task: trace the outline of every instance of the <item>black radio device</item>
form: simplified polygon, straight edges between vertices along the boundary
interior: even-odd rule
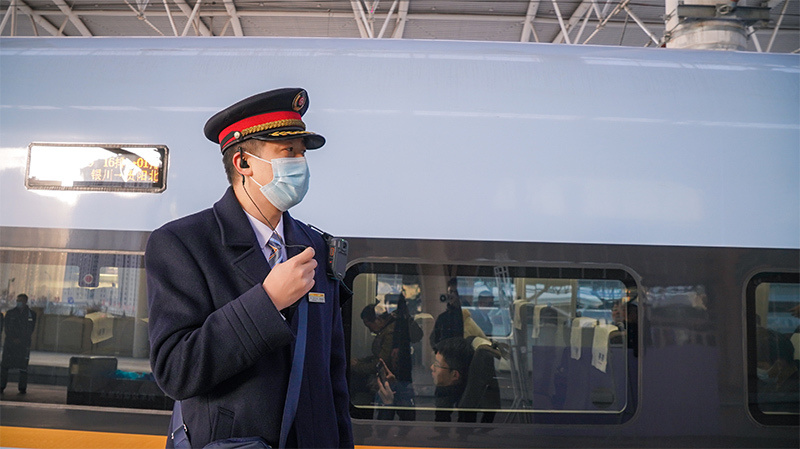
[[[343,282],[345,276],[348,257],[348,245],[347,240],[339,237],[335,237],[327,233],[312,225],[309,226],[319,233],[320,233],[326,242],[328,251],[327,258],[327,272],[330,278]]]

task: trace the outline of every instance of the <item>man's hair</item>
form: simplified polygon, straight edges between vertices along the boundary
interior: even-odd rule
[[[29,299],[27,295],[23,293],[24,294],[19,294],[16,299],[19,301],[21,300],[25,302],[28,302]]]
[[[371,322],[375,321],[376,317],[375,306],[374,304],[369,304],[362,309],[360,316],[363,321],[367,322]]]
[[[223,152],[222,159],[224,168],[229,184],[232,185],[236,182],[241,182],[241,177],[234,166],[233,161],[233,155],[238,152],[240,147],[245,152],[256,153],[258,145],[254,139],[248,139],[238,144],[229,147]]]
[[[443,359],[448,366],[450,370],[454,370],[460,372],[460,378],[465,382],[474,352],[471,344],[466,339],[459,337],[453,337],[442,340],[437,344],[435,349],[436,353],[441,354]]]
[[[377,319],[381,319],[385,321],[391,319],[391,314],[387,312],[384,312],[380,314],[376,312],[375,308],[378,304],[372,304],[364,307],[360,315],[362,320],[366,322],[373,322]]]

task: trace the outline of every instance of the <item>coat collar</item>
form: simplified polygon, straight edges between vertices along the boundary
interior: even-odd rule
[[[233,265],[252,283],[260,283],[269,271],[269,267],[258,244],[255,234],[232,188],[230,186],[223,196],[212,208],[220,230],[223,245],[241,250],[241,254],[233,261]],[[313,242],[306,227],[291,217],[287,211],[283,213],[284,233],[287,255],[290,258],[298,254],[307,246],[313,246]]]
[[[213,209],[220,230],[223,245],[230,247],[252,247],[257,245],[257,240],[250,226],[244,211],[238,201],[232,187],[229,187],[223,196],[218,202],[214,204]]]

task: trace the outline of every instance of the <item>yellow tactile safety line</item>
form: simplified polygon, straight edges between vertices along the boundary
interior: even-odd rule
[[[164,449],[166,442],[166,436],[83,431],[52,429],[13,427],[1,426],[0,431],[0,446],[7,448],[75,449],[86,449],[139,448],[143,449],[152,448]]]
[[[150,448],[157,449],[164,449],[166,442],[166,436],[85,431],[15,427],[0,426],[0,447],[7,448],[67,449],[146,449]],[[356,446],[356,449],[404,449],[398,447],[388,446]]]

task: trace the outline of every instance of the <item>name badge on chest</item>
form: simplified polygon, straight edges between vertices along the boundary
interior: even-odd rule
[[[325,294],[323,293],[310,292],[308,295],[309,302],[312,303],[325,303]]]

